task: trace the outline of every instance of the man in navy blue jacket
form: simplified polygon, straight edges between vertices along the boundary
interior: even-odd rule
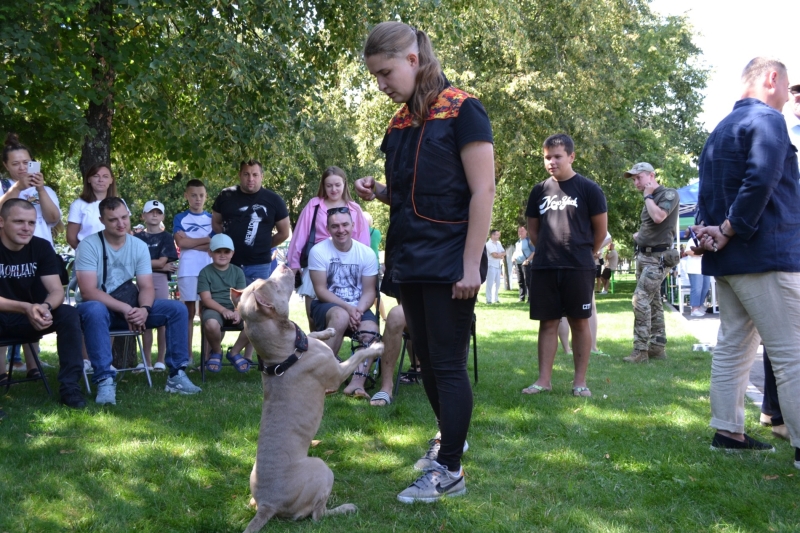
[[[777,60],[755,57],[742,73],[743,94],[731,113],[718,125],[707,140],[699,161],[700,183],[696,231],[703,253],[702,274],[715,276],[721,315],[719,336],[712,360],[710,396],[712,413],[711,426],[717,430],[711,449],[775,451],[771,445],[754,440],[744,433],[744,399],[749,373],[760,338],[768,349],[775,372],[785,420],[795,451],[795,466],[800,468],[800,378],[800,327],[800,238],[800,177],[796,148],[790,143],[785,121],[780,111],[788,100],[789,84],[785,66]]]

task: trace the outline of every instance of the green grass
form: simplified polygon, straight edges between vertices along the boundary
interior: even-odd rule
[[[776,444],[777,454],[732,456],[710,452],[709,353],[691,351],[693,339],[678,314],[668,313],[668,361],[631,366],[620,361],[631,350],[631,281],[617,283],[617,294],[597,297],[600,320],[599,347],[613,356],[593,358],[587,379],[594,398],[571,397],[572,361],[558,353],[552,393],[526,397],[519,391],[536,380],[536,324],[527,318],[527,306],[516,302],[516,292],[503,292],[500,306],[477,305],[480,381],[474,388],[475,405],[465,464],[469,494],[433,505],[403,505],[394,496],[416,477],[411,465],[424,451],[436,428],[421,386],[403,386],[391,407],[380,409],[339,394],[326,398],[326,411],[317,437],[322,442],[309,453],[324,459],[337,477],[329,506],[350,502],[360,507],[357,515],[329,517],[320,522],[271,520],[264,531],[414,531],[493,532],[530,531],[708,531],[712,532],[797,531],[800,520],[797,495],[799,472],[792,467],[793,449],[758,425],[756,407],[748,405],[747,432]],[[154,374],[154,388],[148,389],[144,376],[126,376],[118,387],[118,406],[72,411],[47,398],[40,383],[13,386],[0,402],[8,416],[0,425],[0,532],[94,531],[105,532],[234,532],[243,530],[254,513],[249,507],[249,475],[255,454],[260,412],[261,386],[257,372],[240,375],[227,366],[220,375],[212,375],[199,396],[185,397],[163,393],[165,374]],[[44,343],[44,359],[55,364],[53,345]],[[302,324],[300,307],[294,307],[293,318]],[[56,370],[47,371],[54,385]],[[189,374],[198,383],[199,372]]]

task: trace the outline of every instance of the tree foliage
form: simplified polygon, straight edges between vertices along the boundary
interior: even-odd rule
[[[547,177],[541,161],[541,143],[548,135],[562,131],[574,136],[577,149],[576,170],[599,182],[608,196],[611,233],[625,239],[635,228],[641,199],[620,175],[632,163],[646,159],[659,169],[663,184],[682,185],[693,175],[692,164],[705,136],[697,121],[706,73],[692,65],[698,52],[685,19],[654,17],[646,0],[417,0],[390,2],[323,0],[199,0],[21,0],[0,5],[0,129],[17,132],[42,158],[47,169],[82,168],[109,154],[125,194],[135,203],[154,197],[181,203],[183,184],[189,176],[206,180],[211,198],[223,187],[235,183],[239,160],[255,157],[265,165],[265,182],[285,198],[293,221],[316,190],[321,170],[334,163],[354,177],[382,173],[383,161],[378,146],[396,105],[380,94],[361,63],[360,46],[373,23],[394,18],[420,27],[430,35],[450,81],[478,96],[486,107],[494,128],[498,191],[493,224],[512,236],[534,183]],[[65,193],[74,193],[78,177],[77,173],[59,177]],[[386,211],[370,203],[378,227],[385,230]],[[74,198],[61,195],[64,207]]]

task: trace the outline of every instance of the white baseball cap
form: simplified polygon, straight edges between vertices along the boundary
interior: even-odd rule
[[[155,209],[161,210],[162,214],[166,214],[165,212],[164,205],[160,202],[156,200],[152,200],[147,202],[144,206],[143,213],[148,213]]]

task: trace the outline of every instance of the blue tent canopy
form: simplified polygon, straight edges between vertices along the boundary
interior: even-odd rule
[[[698,182],[688,185],[679,189],[678,190],[681,205],[696,204],[698,200],[699,186],[699,180]]]

